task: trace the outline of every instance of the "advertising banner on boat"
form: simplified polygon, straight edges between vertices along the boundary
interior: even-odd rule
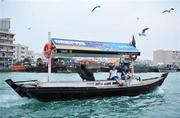
[[[85,50],[102,51],[110,51],[127,52],[139,52],[135,47],[128,43],[116,43],[106,42],[90,41],[73,40],[67,39],[61,39],[53,38],[51,39],[53,43],[56,47],[58,49],[64,49]]]

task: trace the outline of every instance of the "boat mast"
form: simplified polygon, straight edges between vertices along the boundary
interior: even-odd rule
[[[48,83],[51,78],[51,57],[52,59],[51,55],[52,57],[52,53],[51,51],[50,58],[48,60],[48,79],[47,81]],[[50,45],[51,43],[51,32],[48,32],[48,41]]]

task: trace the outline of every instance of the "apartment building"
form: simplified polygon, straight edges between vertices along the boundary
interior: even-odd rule
[[[4,19],[0,19],[0,66],[8,66],[12,64],[13,62],[13,57],[14,49],[13,51],[14,46],[13,41],[15,40],[14,38],[14,34],[10,32],[9,33],[10,25],[10,19],[8,18],[2,18]]]
[[[34,52],[30,50],[29,50],[28,46],[19,44],[15,44],[14,47],[15,45],[14,52],[14,58],[15,62],[19,62],[24,60],[26,58],[30,58],[28,59],[34,60]]]
[[[167,64],[171,64],[180,65],[180,51],[176,51],[166,50],[157,50],[153,52],[153,60],[156,64],[160,63]]]

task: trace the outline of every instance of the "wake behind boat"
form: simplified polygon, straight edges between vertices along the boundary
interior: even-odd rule
[[[87,76],[87,81],[54,81],[56,82],[51,81],[51,58],[60,56],[71,57],[114,57],[119,58],[123,55],[129,56],[132,62],[141,54],[132,44],[127,43],[114,43],[106,42],[84,41],[76,40],[62,39],[52,38],[51,39],[49,35],[49,43],[45,45],[44,49],[44,53],[45,57],[49,59],[48,72],[48,77],[46,82],[41,82],[37,80],[25,81],[19,81],[15,82],[10,79],[6,80],[6,83],[12,88],[22,97],[34,98],[41,101],[67,100],[78,99],[84,99],[104,97],[115,96],[133,96],[148,92],[156,88],[162,84],[166,77],[167,77],[168,73],[164,73],[159,77],[149,78],[142,80],[133,76],[132,76],[132,81],[130,85],[124,84],[124,80],[119,79],[111,80],[102,80],[88,81],[91,76]],[[132,68],[132,75],[133,75],[134,71],[133,65]]]

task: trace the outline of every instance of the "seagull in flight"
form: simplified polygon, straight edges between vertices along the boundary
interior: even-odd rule
[[[144,28],[142,31],[142,33],[139,33],[139,36],[146,36],[145,32],[149,29],[151,28]]]
[[[161,13],[167,13],[165,12],[169,13],[173,10],[175,9],[173,8],[169,9],[171,10],[165,10]]]
[[[28,30],[31,30],[32,27],[28,27]]]
[[[140,17],[136,17],[137,20],[140,20]]]
[[[92,10],[91,12],[93,12],[95,9],[100,8],[102,7],[99,5],[97,6],[95,6]]]

